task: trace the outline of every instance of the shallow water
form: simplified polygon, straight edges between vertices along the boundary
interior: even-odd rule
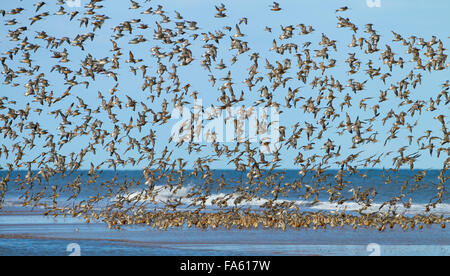
[[[319,183],[311,173],[302,179],[303,187],[290,190],[287,196],[279,196],[275,202],[280,203],[284,201],[294,202],[302,211],[358,211],[363,205],[349,199],[353,196],[352,190],[366,191],[374,189],[378,192],[372,199],[371,205],[365,212],[387,212],[391,206],[387,205],[380,209],[383,203],[402,194],[401,188],[407,180],[411,182],[403,192],[405,196],[394,208],[397,212],[405,215],[424,214],[426,210],[425,206],[436,196],[439,170],[429,170],[419,184],[413,182],[414,176],[420,171],[400,170],[396,172],[384,172],[380,170],[361,170],[360,174],[344,176],[344,180],[348,182],[342,193],[343,198],[347,199],[344,204],[339,205],[335,202],[329,202],[329,193],[322,191],[318,198],[319,202],[313,206],[309,206],[312,201],[311,197],[306,200],[302,197],[308,184],[314,187],[329,187],[335,185],[334,176],[337,170],[329,170],[323,175],[327,175]],[[59,204],[69,207],[98,194],[106,194],[106,187],[101,184],[117,177],[117,186],[113,186],[114,197],[100,201],[96,207],[100,208],[115,201],[119,195],[138,201],[143,192],[148,190],[148,185],[144,184],[142,171],[105,171],[101,173],[96,183],[87,184],[88,176],[87,171],[81,171],[65,177],[55,176],[51,178],[49,182],[35,183],[32,189],[32,193],[37,193],[47,186],[47,193],[41,201],[51,203],[50,186],[54,185],[59,187]],[[175,183],[171,183],[164,177],[154,184],[152,192],[156,194],[155,198],[156,206],[163,208],[165,203],[175,199],[181,199],[181,204],[177,210],[186,210],[193,200],[185,197],[195,189],[204,185],[204,180],[191,176],[186,178],[181,188],[174,189]],[[213,204],[215,199],[225,198],[229,193],[235,193],[227,202],[229,206],[234,206],[235,200],[239,194],[235,192],[237,180],[241,179],[243,173],[229,170],[213,170],[213,178],[216,179],[223,175],[228,182],[224,187],[218,190],[218,183],[208,183],[210,192],[205,203],[209,209],[219,208]],[[237,206],[257,209],[271,198],[270,192],[274,188],[269,186],[263,188],[252,200],[239,202]],[[4,206],[9,207],[21,206],[20,198],[24,191],[20,190],[19,184],[11,182],[5,198]],[[450,199],[448,191],[444,191],[442,203],[430,209],[430,213],[446,216],[450,215]],[[73,191],[64,187],[78,176],[80,176],[82,187],[76,199],[66,200],[72,195]],[[292,170],[275,172],[284,174],[284,185],[288,185],[300,179],[298,171]],[[114,190],[118,188],[120,183],[134,179],[133,186],[126,193],[120,193]],[[12,180],[19,175],[23,176],[23,172],[16,171],[11,174]],[[410,208],[404,208],[403,203],[407,202],[411,198],[412,204]],[[391,177],[391,182],[387,185],[382,175]],[[363,173],[367,175],[364,179],[359,175]],[[154,207],[153,203],[147,202],[148,205]],[[270,195],[261,195],[268,191]],[[0,178],[5,172],[0,171]]]
[[[289,229],[285,231],[266,229],[239,230],[235,229],[202,230],[195,228],[181,228],[162,231],[140,226],[131,226],[118,230],[110,230],[103,223],[85,224],[77,218],[45,218],[38,212],[22,212],[17,209],[0,211],[0,255],[40,255],[69,256],[74,251],[67,251],[69,245],[74,243],[79,245],[81,256],[113,255],[216,256],[230,256],[253,255],[257,256],[274,255],[293,255],[297,256],[310,255],[359,255],[366,256],[377,253],[381,255],[450,255],[450,236],[447,229],[442,229],[438,226],[428,226],[421,230],[412,230],[404,231],[398,228],[382,232],[372,229],[361,228],[353,231],[350,227],[317,230],[307,229],[297,230]],[[371,250],[370,243],[378,247],[379,251]]]
[[[381,232],[371,228],[359,228],[355,231],[349,227],[340,228],[288,230],[284,231],[263,228],[246,230],[231,229],[203,230],[186,227],[161,231],[143,226],[128,226],[119,231],[109,229],[101,222],[86,224],[78,217],[43,217],[42,210],[20,207],[20,191],[12,184],[5,200],[4,208],[0,212],[0,255],[68,255],[72,253],[67,250],[68,245],[75,243],[79,246],[81,255],[195,255],[208,256],[223,255],[228,256],[251,255],[393,255],[450,255],[450,236],[447,229],[441,229],[439,225],[427,226],[422,229],[404,231],[398,227]],[[347,188],[376,188],[379,193],[373,204],[372,209],[377,210],[380,203],[397,194],[400,184],[417,172],[400,171],[388,186],[382,182],[381,171],[374,170],[367,173],[368,177],[363,181],[358,176],[349,176],[347,180],[351,182]],[[407,210],[397,209],[407,214],[423,213],[424,206],[436,191],[432,183],[436,182],[437,171],[429,171],[421,188],[412,195],[414,199],[412,208]],[[164,187],[164,178],[160,183],[156,183],[155,189],[161,189],[158,201],[169,200],[173,196],[183,198],[188,192],[188,187],[202,184],[195,179],[188,179],[183,187],[174,195]],[[129,171],[127,172],[104,172],[99,181],[106,181],[116,175],[120,179],[141,178],[142,171]],[[319,203],[308,210],[313,211],[334,211],[336,207],[328,201],[327,195],[322,195]],[[104,187],[100,185],[87,185],[76,200],[82,200],[101,192]],[[431,212],[448,216],[450,212],[448,195],[445,196],[444,202]],[[43,185],[56,185],[61,188],[75,175],[63,179],[56,177],[51,182]],[[232,171],[214,171],[217,176],[223,173],[230,179],[239,178],[239,174]],[[299,197],[303,191],[298,190],[282,200],[302,201]],[[285,181],[294,181],[299,174],[294,171],[287,171]],[[233,190],[232,186],[212,194],[212,198],[217,197]],[[356,210],[358,206],[351,202],[345,204],[347,211]],[[145,187],[137,185],[129,192],[137,194]],[[265,199],[259,199],[249,203],[255,207]],[[70,194],[62,192],[59,201],[63,201]],[[82,179],[86,178],[85,172],[81,172]],[[114,201],[114,197],[105,203]],[[43,187],[36,185],[36,190]],[[213,209],[211,205],[207,207]]]

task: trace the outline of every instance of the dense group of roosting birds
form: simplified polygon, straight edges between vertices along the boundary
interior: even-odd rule
[[[43,207],[46,215],[81,216],[87,221],[103,221],[111,227],[134,224],[150,225],[162,229],[180,226],[251,228],[255,227],[290,228],[340,226],[387,228],[399,225],[405,229],[436,223],[444,227],[449,217],[429,213],[447,198],[450,135],[447,129],[450,81],[445,80],[437,86],[438,93],[418,91],[425,76],[447,71],[449,66],[443,41],[434,36],[430,40],[417,36],[403,37],[400,33],[383,34],[383,38],[394,45],[381,45],[382,36],[371,23],[363,30],[343,15],[349,7],[336,9],[338,31],[352,38],[349,44],[335,40],[322,33],[317,41],[314,27],[299,22],[276,29],[272,26],[260,27],[269,38],[258,44],[271,45],[265,52],[253,52],[245,31],[250,21],[246,16],[228,26],[230,12],[224,4],[217,5],[210,16],[216,23],[208,27],[184,18],[182,12],[174,11],[152,1],[126,1],[129,10],[113,17],[102,13],[106,0],[93,0],[69,11],[63,0],[53,3],[27,1],[19,4],[28,6],[0,11],[9,41],[1,41],[1,47],[12,45],[0,55],[3,81],[0,94],[0,164],[4,173],[0,180],[0,201],[2,205],[12,182],[18,184],[24,206]],[[170,109],[182,109],[201,97],[218,99],[212,106],[216,113],[245,103],[293,113],[297,122],[292,126],[279,124],[280,147],[268,153],[260,150],[268,141],[255,142],[245,139],[226,144],[213,137],[212,143],[202,143],[191,138],[177,141],[158,133],[162,126],[172,126]],[[377,194],[373,187],[353,189],[351,199],[344,196],[349,186],[346,177],[357,175],[368,177],[361,168],[379,167],[388,158],[392,158],[391,173],[406,168],[414,172],[410,180],[404,182],[399,195],[382,204],[391,207],[388,212],[367,212]],[[442,162],[442,168],[435,184],[436,194],[426,206],[423,214],[408,216],[396,212],[395,206],[400,205],[407,209],[412,205],[410,196],[427,172],[414,170],[414,164],[421,158],[429,159],[431,163]],[[362,208],[357,212],[304,212],[292,201],[279,199],[293,193],[315,205],[321,193],[327,193],[331,202],[342,205],[346,202],[357,202]],[[186,196],[190,206],[183,206],[183,198],[177,197],[158,202],[155,184],[164,181],[167,189],[174,194],[186,184],[186,178],[199,178]],[[102,183],[97,183],[104,169],[119,169],[144,167],[141,179],[126,180],[117,176]],[[82,33],[71,36],[58,37],[44,30],[52,17],[59,24],[77,24]],[[226,160],[228,167],[242,174],[243,178],[231,180],[225,175],[216,178],[211,167],[220,160]],[[283,161],[298,168],[298,178],[287,182],[280,167]],[[76,203],[77,196],[89,185],[97,185],[105,190]],[[440,127],[419,132],[418,123],[427,113]],[[272,16],[282,16],[283,6],[274,1],[265,12]],[[53,185],[53,179],[77,174],[66,186]],[[255,209],[244,205],[257,197],[266,198],[265,203]],[[213,183],[219,192],[229,186],[235,189],[211,200]],[[121,84],[131,85],[129,80],[142,82],[141,91],[135,92]],[[203,91],[195,81],[209,80],[212,91]],[[130,11],[136,18],[125,18],[117,25],[105,27]],[[332,57],[346,49],[350,51],[342,62]],[[383,152],[373,154],[364,149],[372,144]],[[384,151],[394,141],[402,145],[398,150]],[[348,137],[349,147],[332,138],[340,136]],[[268,125],[258,124],[258,134],[267,133]],[[294,160],[285,161],[286,152],[296,151]],[[233,74],[233,70],[242,71],[243,64],[251,64],[247,72]],[[137,196],[131,196],[134,187],[145,186]],[[71,192],[67,200],[58,200],[61,194]],[[335,176],[327,177],[330,168],[337,168]],[[86,178],[81,177],[83,168],[90,168]],[[386,135],[382,131],[383,126],[391,126]],[[182,74],[190,74],[191,82],[186,81]],[[386,185],[392,181],[386,172]],[[107,157],[96,165],[99,156]],[[186,128],[194,129],[192,120]],[[104,49],[105,39],[111,48]],[[214,208],[206,208],[208,200]]]

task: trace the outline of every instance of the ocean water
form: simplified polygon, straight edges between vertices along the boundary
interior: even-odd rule
[[[363,256],[370,256],[374,255],[387,256],[419,255],[428,256],[450,256],[450,239],[448,231],[437,226],[427,226],[420,230],[403,230],[396,228],[381,232],[371,228],[361,228],[355,231],[348,227],[316,230],[309,229],[295,230],[289,229],[285,231],[267,229],[223,230],[208,230],[180,228],[162,231],[140,226],[128,226],[119,231],[109,229],[103,224],[87,224],[71,219],[38,218],[39,214],[34,215],[17,213],[12,221],[5,215],[0,215],[0,256],[14,255],[31,256],[69,256],[73,254],[83,256],[274,256],[308,256],[312,255]],[[75,244],[78,251],[73,250]]]
[[[280,188],[286,188],[287,193],[279,193],[274,202],[281,202],[286,201],[293,202],[305,211],[355,211],[360,209],[362,205],[351,199],[355,190],[360,192],[376,190],[376,195],[370,195],[371,205],[366,212],[386,211],[390,208],[398,213],[409,214],[416,214],[427,213],[425,206],[431,202],[435,202],[438,188],[440,170],[427,170],[420,182],[415,182],[414,177],[423,171],[401,170],[397,172],[387,172],[380,170],[361,170],[357,174],[344,176],[345,186],[341,193],[341,199],[345,199],[344,204],[338,204],[338,200],[330,201],[330,194],[326,191],[336,184],[335,180],[336,170],[330,170],[326,172],[318,179],[314,174],[310,173],[303,177],[297,171],[291,170],[273,172],[278,178],[282,175],[283,179],[270,185],[264,183],[265,176],[261,177],[262,187],[256,192],[256,186],[245,183],[246,173],[228,170],[214,170],[212,178],[216,179],[223,178],[227,183],[219,188],[218,181],[207,183],[199,176],[190,175],[191,171],[186,171],[184,181],[181,187],[177,186],[178,177],[171,181],[165,176],[154,182],[151,189],[145,182],[142,171],[104,171],[99,174],[96,183],[88,183],[89,176],[87,171],[80,171],[63,177],[56,175],[47,182],[33,183],[33,187],[26,185],[24,190],[22,184],[12,181],[8,184],[8,190],[4,199],[4,207],[21,206],[21,201],[24,191],[30,190],[32,196],[36,195],[47,189],[42,195],[42,202],[51,202],[52,191],[51,186],[57,186],[59,195],[58,202],[68,207],[94,196],[107,194],[106,184],[110,187],[112,192],[109,198],[99,202],[98,207],[107,205],[121,197],[125,197],[134,201],[146,201],[138,196],[150,190],[155,196],[156,207],[163,207],[166,202],[180,199],[182,204],[177,208],[181,210],[186,209],[192,204],[192,199],[187,198],[187,195],[201,188],[207,199],[206,206],[211,209],[218,209],[213,200],[225,198],[228,194],[233,193],[232,197],[227,199],[228,206],[249,207],[258,208],[270,199],[274,200],[273,191],[276,185]],[[430,213],[442,215],[448,215],[450,211],[450,199],[448,190],[445,189],[441,203],[430,209]],[[241,194],[236,191],[241,182],[244,190],[255,196],[252,200],[235,203],[236,198]],[[311,206],[313,197],[304,198],[308,187],[320,190],[317,203]],[[78,177],[81,184],[78,195],[75,199],[69,199],[74,193],[73,188],[69,187],[67,183],[73,183]],[[380,209],[383,203],[401,195],[405,196],[393,207],[388,204]],[[25,176],[26,172],[12,172],[11,179]],[[125,191],[118,189],[124,182],[131,186]],[[412,203],[410,209],[404,206],[410,199]],[[291,184],[301,180],[301,184],[294,187]],[[0,172],[0,177],[4,177],[5,172]],[[155,205],[149,201],[148,205]]]
[[[284,231],[263,228],[242,230],[234,229],[204,230],[184,227],[162,231],[146,226],[127,226],[119,230],[110,229],[102,222],[87,224],[79,217],[45,217],[41,208],[21,207],[21,184],[12,181],[8,187],[3,207],[0,211],[0,255],[45,255],[68,256],[74,253],[70,245],[74,244],[80,248],[80,255],[92,256],[101,255],[183,255],[215,256],[278,255],[421,255],[450,255],[450,236],[447,229],[443,229],[438,225],[426,226],[421,230],[403,230],[398,227],[381,232],[371,228],[359,228],[355,231],[349,227],[318,229],[288,229]],[[99,203],[97,208],[101,209],[117,200],[118,196],[126,196],[132,199],[148,188],[140,171],[113,172],[108,170],[101,174],[96,183],[86,184],[89,177],[85,171],[62,178],[58,176],[53,178],[49,182],[33,183],[33,188],[27,187],[34,195],[46,188],[51,191],[51,186],[56,185],[60,194],[57,202],[68,206],[105,192],[105,185],[101,182],[107,182],[115,189],[112,196]],[[407,200],[411,197],[413,203],[411,208],[395,207],[399,213],[410,214],[426,214],[425,207],[433,198],[436,193],[439,171],[428,171],[420,183],[416,184],[412,179],[419,171],[400,171],[390,176],[391,182],[386,184],[380,169],[360,172],[367,177],[356,175],[346,177],[347,185],[343,191],[349,199],[352,195],[351,189],[367,190],[373,188],[377,189],[377,194],[373,199],[371,211],[377,212],[381,203],[400,194],[401,187],[408,179],[411,183],[404,192]],[[234,171],[214,171],[214,178],[224,177],[228,184],[219,191],[217,183],[206,184],[196,177],[187,177],[182,187],[174,193],[170,182],[165,177],[153,185],[153,190],[158,191],[157,200],[162,207],[164,202],[180,198],[183,204],[178,207],[188,209],[191,201],[185,197],[193,189],[206,185],[210,192],[207,203],[208,208],[213,211],[218,209],[213,203],[213,199],[221,197],[236,190],[236,181],[246,177]],[[294,201],[305,210],[314,211],[357,210],[360,206],[355,202],[349,201],[342,205],[329,202],[327,193],[323,190],[316,205],[310,206],[311,201],[303,198],[306,185],[317,187],[328,187],[334,184],[335,171],[328,171],[329,177],[318,184],[312,175],[307,175],[303,180],[303,187],[291,191],[286,195],[278,197],[279,201]],[[239,203],[239,206],[250,206],[256,209],[270,197],[262,195],[274,187],[266,187],[267,191],[260,191],[252,201]],[[443,196],[443,202],[429,212],[447,217],[450,213],[448,191]],[[75,199],[67,201],[73,191],[66,186],[79,176],[82,184],[79,196]],[[300,177],[297,171],[278,171],[284,174],[283,185],[294,182]],[[122,182],[134,180],[142,183],[135,183],[126,191],[118,191]],[[11,179],[26,175],[22,172],[13,172]],[[50,201],[51,193],[46,192],[43,201]],[[117,184],[110,184],[115,176]],[[413,193],[407,193],[408,189],[414,189]],[[229,203],[233,207],[233,197]],[[0,177],[4,176],[4,172],[0,172]]]

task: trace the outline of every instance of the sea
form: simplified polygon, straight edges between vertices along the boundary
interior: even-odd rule
[[[220,185],[220,181],[205,182],[202,175],[193,176],[191,171],[185,171],[183,184],[177,186],[178,178],[171,179],[161,174],[158,181],[147,183],[142,171],[100,171],[96,183],[89,183],[90,176],[87,171],[78,171],[64,176],[56,175],[48,180],[25,185],[16,179],[23,179],[28,172],[22,171],[12,172],[0,213],[0,255],[45,255],[66,256],[81,255],[92,256],[103,255],[224,256],[323,255],[360,255],[364,256],[383,255],[450,255],[450,236],[448,230],[438,225],[426,226],[422,229],[404,230],[398,227],[381,232],[373,228],[359,228],[355,230],[348,226],[315,230],[311,229],[292,229],[280,230],[259,228],[255,229],[202,229],[182,227],[174,229],[160,230],[147,226],[127,226],[118,230],[109,228],[101,221],[93,221],[87,225],[81,217],[44,216],[45,209],[38,207],[23,206],[24,191],[33,196],[42,193],[42,201],[51,205],[52,185],[58,190],[58,204],[69,207],[77,203],[99,195],[105,195],[108,187],[113,191],[111,196],[99,202],[95,208],[102,209],[125,197],[159,209],[168,202],[179,201],[178,210],[196,209],[191,199],[186,196],[196,189],[207,190],[206,208],[212,212],[219,210],[213,199],[221,199],[233,191],[233,196],[228,198],[228,206],[259,210],[273,195],[272,190],[286,187],[288,192],[277,195],[276,202],[294,202],[302,212],[355,212],[361,208],[361,203],[351,199],[355,192],[376,191],[370,198],[370,207],[364,212],[394,212],[407,216],[432,214],[447,217],[450,213],[450,200],[448,191],[444,190],[441,202],[427,210],[425,206],[436,201],[436,194],[443,189],[438,180],[439,170],[400,170],[395,172],[380,170],[361,170],[356,174],[344,176],[345,185],[340,198],[345,200],[339,204],[326,190],[336,185],[336,170],[328,170],[318,176],[313,173],[302,175],[296,170],[280,170],[271,172],[276,180],[269,184],[264,181],[264,170],[260,189],[255,193],[252,200],[236,202],[238,186],[248,192],[255,190],[256,186],[245,182],[247,172],[240,172],[229,170],[213,170],[212,179],[224,179],[227,185]],[[303,197],[310,188],[320,190],[318,201],[313,204],[313,199]],[[139,196],[149,189],[156,194],[154,200],[147,202]],[[77,198],[70,198],[74,193],[73,187],[67,183],[81,183],[81,190],[76,190]],[[381,205],[385,202],[398,197],[404,195],[394,204]],[[127,190],[120,189],[124,182],[129,184]],[[0,178],[6,176],[6,172],[0,172]],[[411,207],[405,205],[411,199]],[[449,183],[444,183],[445,190]]]

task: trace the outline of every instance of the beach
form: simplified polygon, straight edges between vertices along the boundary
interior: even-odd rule
[[[145,255],[156,256],[343,256],[450,255],[450,192],[450,145],[449,118],[450,90],[448,49],[449,1],[424,2],[370,0],[344,4],[339,1],[227,1],[205,5],[207,1],[150,1],[60,0],[56,3],[21,1],[3,1],[0,11],[3,26],[0,65],[0,255],[61,256]]]
[[[44,217],[40,211],[16,207],[6,208],[0,212],[0,255],[39,256],[69,256],[75,252],[67,247],[72,244],[79,245],[79,255],[84,256],[265,256],[313,256],[317,255],[358,256],[380,255],[385,256],[407,255],[444,256],[450,255],[450,236],[447,229],[443,229],[438,225],[426,226],[421,230],[404,230],[396,228],[380,232],[372,228],[361,228],[354,230],[348,227],[342,227],[313,230],[309,229],[294,230],[289,228],[284,231],[269,229],[256,229],[246,230],[230,229],[203,230],[196,228],[179,228],[162,231],[143,226],[131,226],[116,230],[109,229],[102,222],[87,224],[77,218],[56,218]],[[379,251],[372,249],[378,245]]]
[[[24,207],[20,199],[21,194],[17,185],[11,184],[11,189],[0,212],[0,255],[32,255],[68,256],[72,254],[84,256],[124,255],[139,256],[259,256],[325,256],[336,255],[340,256],[399,255],[423,255],[446,256],[450,255],[450,237],[448,229],[439,224],[428,225],[424,224],[421,230],[417,224],[415,229],[404,230],[397,225],[392,230],[388,227],[382,232],[377,231],[377,227],[365,227],[361,225],[355,230],[349,225],[331,228],[328,224],[326,229],[301,228],[295,229],[287,227],[285,231],[272,228],[262,228],[238,229],[234,227],[227,229],[220,227],[203,229],[185,226],[163,230],[159,230],[149,225],[121,225],[121,230],[109,229],[107,224],[102,221],[91,220],[89,224],[81,217],[44,216],[44,209]],[[401,170],[392,185],[385,185],[379,178],[380,171],[368,172],[369,176],[365,182],[354,180],[348,188],[362,186],[376,187],[380,194],[367,211],[377,213],[382,202],[395,194],[399,186],[397,183],[410,176],[411,172]],[[320,202],[310,206],[311,201],[302,200],[298,193],[292,193],[288,197],[278,199],[295,203],[302,211],[309,212],[333,213],[338,210],[356,214],[360,206],[354,202],[347,202],[341,206],[328,202],[326,195],[320,198]],[[159,192],[155,200],[160,203],[155,207],[162,208],[162,203],[180,198],[182,204],[176,210],[194,210],[188,207],[192,202],[186,198],[191,188],[199,185],[198,179],[186,179],[187,184],[173,194],[168,192],[163,179],[153,189]],[[433,191],[433,185],[414,193],[416,203],[407,209],[400,203],[394,210],[407,217],[425,214],[425,206]],[[70,193],[62,193],[58,200],[59,205],[68,207],[102,192],[102,185],[92,184],[86,186],[75,202],[68,200]],[[104,181],[116,175],[121,179],[140,176],[140,170],[126,172],[104,172],[99,180]],[[431,210],[430,214],[447,218],[450,210],[448,199]],[[218,212],[211,200],[224,196],[229,191],[212,193],[206,201],[206,212]],[[267,199],[261,198],[248,202],[243,202],[236,206],[243,208],[250,207],[256,211]],[[116,202],[117,197],[113,197],[99,203],[96,207],[97,212]],[[131,198],[145,190],[145,186],[136,186],[123,196]],[[72,176],[63,179],[55,178],[51,182],[60,186],[76,176]],[[238,175],[231,171],[215,171],[215,174],[223,174],[231,178]],[[426,180],[432,181],[438,172],[429,171]],[[286,180],[294,179],[295,172],[287,171]],[[154,205],[149,201],[141,201],[151,210]],[[85,181],[86,172],[82,172],[81,180]],[[230,198],[229,205],[233,206],[234,199]]]

